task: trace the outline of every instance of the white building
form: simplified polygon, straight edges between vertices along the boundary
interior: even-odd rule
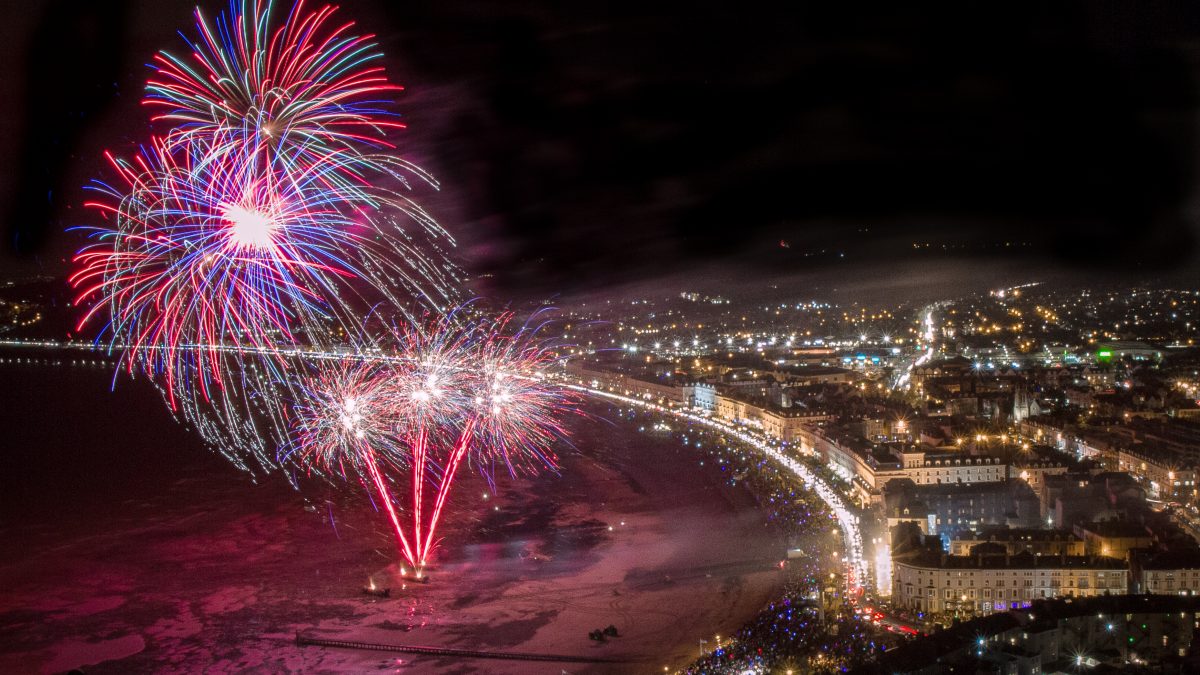
[[[803,449],[815,452],[834,472],[853,484],[860,504],[878,502],[882,488],[893,480],[907,479],[918,485],[965,485],[1007,481],[1009,468],[1000,458],[976,456],[963,452],[925,451],[913,446],[889,446],[874,444],[860,438],[832,437],[822,430],[808,427],[799,430],[796,437]]]
[[[1093,556],[1039,556],[1031,554],[1010,555],[986,553],[978,555],[956,556],[929,554],[894,560],[893,565],[893,602],[914,611],[935,614],[983,614],[1026,606],[1035,600],[1059,597],[1084,597],[1127,593],[1127,566],[1122,560]]]
[[[565,368],[568,375],[573,377],[582,385],[602,389],[627,396],[638,398],[670,407],[688,407],[692,405],[695,393],[695,383],[665,379],[661,381],[598,368],[590,367],[579,361],[569,361]]]
[[[1200,553],[1193,551],[1161,552],[1135,564],[1136,572],[1134,576],[1134,592],[1153,595],[1183,595],[1187,596],[1200,595]]]
[[[737,424],[745,424],[755,427],[768,437],[788,442],[796,441],[805,427],[833,419],[833,415],[823,411],[810,410],[802,408],[781,408],[762,404],[731,393],[716,393],[715,415],[726,421]]]

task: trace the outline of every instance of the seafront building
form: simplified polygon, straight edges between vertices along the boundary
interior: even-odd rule
[[[1123,560],[1098,556],[1040,556],[1029,552],[1010,556],[1001,544],[984,544],[974,547],[969,555],[958,556],[928,552],[898,559],[893,562],[892,604],[920,613],[962,615],[997,612],[1028,605],[1035,600],[1062,597],[1089,597],[1108,594],[1124,594],[1127,590],[1127,567]]]

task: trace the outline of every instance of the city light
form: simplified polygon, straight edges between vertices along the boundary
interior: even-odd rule
[[[567,385],[590,395],[608,399],[670,415],[729,434],[770,458],[797,476],[807,488],[812,490],[830,507],[838,522],[843,538],[845,553],[841,559],[848,569],[847,582],[851,587],[861,587],[868,578],[868,567],[865,560],[858,516],[848,507],[842,497],[801,462],[785,454],[770,441],[747,430],[684,409],[674,409],[643,400],[581,385]]]

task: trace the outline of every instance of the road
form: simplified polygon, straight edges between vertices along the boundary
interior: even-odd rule
[[[898,367],[892,385],[892,389],[901,389],[910,384],[912,370],[931,361],[936,353],[936,333],[934,317],[936,310],[945,303],[934,303],[924,308],[921,312],[924,316],[922,322],[923,326],[922,337],[924,342],[923,349],[919,349],[907,359],[907,363]]]
[[[870,588],[867,582],[868,568],[865,558],[859,518],[838,492],[801,462],[785,453],[773,442],[758,434],[688,410],[668,408],[646,401],[580,385],[570,385],[572,389],[596,397],[616,401],[674,417],[682,421],[701,425],[728,434],[773,460],[790,471],[827,504],[838,520],[845,551],[843,559],[848,569],[845,577],[848,583],[861,588]]]

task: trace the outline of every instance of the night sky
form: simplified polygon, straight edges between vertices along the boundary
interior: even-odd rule
[[[396,136],[401,152],[436,173],[443,193],[418,195],[460,241],[462,261],[481,292],[503,298],[594,291],[621,284],[647,284],[694,269],[719,270],[732,279],[760,279],[806,270],[929,260],[931,270],[948,260],[1064,267],[1089,275],[1179,273],[1196,267],[1197,91],[1200,61],[1200,5],[1184,2],[999,5],[860,8],[842,3],[766,3],[390,2],[347,0],[338,14],[379,37],[391,79],[408,87],[395,103],[410,127]],[[0,271],[60,273],[82,239],[64,228],[87,222],[82,185],[105,172],[103,150],[127,155],[152,132],[139,101],[151,54],[161,48],[179,51],[194,2],[10,2],[0,38],[0,213],[4,242]],[[210,1],[201,5],[212,15],[226,5]]]

